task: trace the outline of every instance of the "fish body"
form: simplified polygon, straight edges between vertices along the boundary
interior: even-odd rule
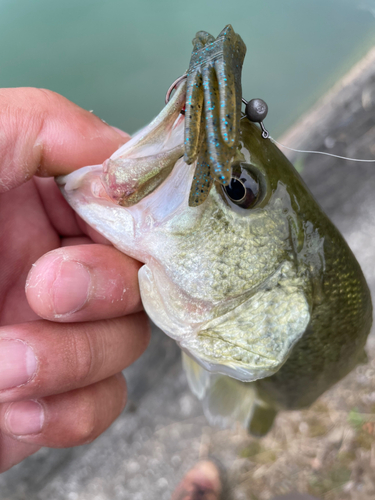
[[[64,196],[81,217],[112,242],[118,249],[144,263],[138,274],[143,304],[151,319],[180,345],[190,387],[203,402],[205,412],[211,422],[226,425],[239,421],[254,434],[261,435],[268,431],[278,410],[306,407],[360,362],[372,320],[372,307],[369,289],[359,265],[343,237],[324,213],[293,166],[271,141],[263,139],[258,127],[245,119],[241,120],[231,160],[231,181],[223,183],[214,177],[199,204],[191,204],[191,191],[197,172],[198,159],[184,158],[185,118],[180,112],[186,102],[186,85],[182,83],[166,107],[152,123],[136,135],[101,166],[86,167],[57,180]],[[206,147],[204,135],[200,147]]]

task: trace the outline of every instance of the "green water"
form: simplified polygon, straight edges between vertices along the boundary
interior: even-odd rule
[[[0,0],[0,87],[31,86],[48,88],[60,93],[85,108],[94,110],[96,114],[110,123],[131,132],[146,124],[162,108],[166,90],[172,81],[184,72],[189,62],[192,39],[196,31],[203,29],[217,35],[226,24],[231,23],[244,39],[248,49],[243,72],[243,94],[245,98],[261,97],[268,102],[270,110],[266,123],[272,134],[277,135],[284,130],[363,55],[375,42],[375,0],[139,0],[135,1],[117,0]]]

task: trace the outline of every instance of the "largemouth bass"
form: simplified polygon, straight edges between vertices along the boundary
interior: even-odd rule
[[[238,70],[245,53],[241,38],[228,26],[216,40],[207,34],[197,34],[189,74],[159,116],[111,156],[103,165],[86,167],[57,180],[65,197],[79,215],[123,252],[144,263],[138,274],[143,305],[155,324],[177,341],[183,351],[183,362],[191,389],[201,400],[209,421],[227,426],[238,420],[254,434],[263,436],[271,426],[278,410],[302,408],[309,405],[326,390],[352,370],[364,358],[364,346],[372,323],[372,309],[370,293],[359,264],[340,233],[324,213],[293,166],[271,141],[263,139],[258,126],[244,118],[240,120]],[[221,105],[233,112],[233,132],[227,124],[219,126]],[[207,44],[214,47],[207,58],[200,58]],[[229,80],[230,84],[224,92],[220,86]]]

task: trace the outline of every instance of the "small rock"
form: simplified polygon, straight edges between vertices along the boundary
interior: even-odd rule
[[[325,139],[324,143],[327,148],[330,149],[334,147],[336,143],[336,140],[333,138],[329,136]]]
[[[166,478],[163,477],[159,479],[156,484],[157,484],[158,489],[164,489],[168,487],[168,482]]]

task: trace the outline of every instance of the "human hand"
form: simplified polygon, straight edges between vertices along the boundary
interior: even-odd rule
[[[91,114],[51,91],[27,89],[0,89],[0,420],[0,472],[5,471],[42,447],[69,447],[90,442],[106,429],[124,408],[126,400],[126,384],[121,371],[143,353],[149,339],[149,326],[141,304],[137,279],[139,263],[117,251],[77,217],[62,197],[53,179],[44,177],[65,174],[85,165],[101,163],[127,139],[126,134],[117,131]]]

